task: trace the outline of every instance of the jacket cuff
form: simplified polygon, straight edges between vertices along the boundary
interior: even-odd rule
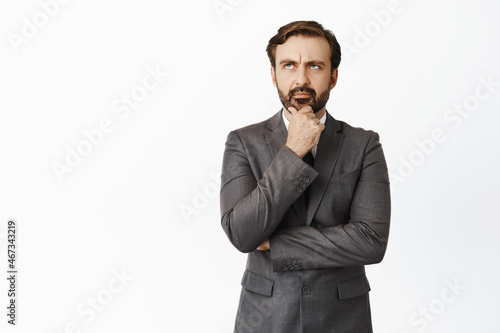
[[[293,190],[296,194],[297,199],[309,185],[313,181],[317,178],[319,174],[315,169],[305,162],[288,147],[284,145],[277,154],[273,160],[283,162],[283,165],[278,165],[281,174],[281,178],[289,181],[293,187]]]

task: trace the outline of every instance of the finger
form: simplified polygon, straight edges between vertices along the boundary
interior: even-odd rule
[[[301,113],[306,119],[311,120],[317,119],[314,113]]]
[[[312,113],[314,116],[314,114],[313,110],[311,106],[307,105],[308,106],[305,106],[298,111],[302,113],[308,113],[306,114]]]
[[[290,112],[292,116],[296,114],[298,112],[296,108],[294,107],[289,107],[287,110]]]
[[[306,118],[304,119],[311,119],[316,118],[314,113],[304,113],[300,111],[302,110],[298,111],[298,115],[299,114],[304,117]]]

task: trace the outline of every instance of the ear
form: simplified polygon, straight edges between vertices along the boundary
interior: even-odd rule
[[[338,76],[338,68],[337,68],[333,70],[331,78],[331,85],[330,90],[334,88],[337,82]]]
[[[273,66],[271,66],[271,73],[273,84],[276,88],[277,86],[276,78],[276,74],[275,70]]]

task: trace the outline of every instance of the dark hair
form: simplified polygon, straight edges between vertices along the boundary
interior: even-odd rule
[[[270,39],[266,51],[272,66],[276,68],[276,47],[285,43],[289,37],[296,35],[313,36],[324,37],[330,45],[331,56],[330,57],[332,71],[339,66],[341,59],[341,51],[340,46],[334,34],[329,30],[324,29],[322,25],[315,21],[295,21],[279,28],[278,33]]]

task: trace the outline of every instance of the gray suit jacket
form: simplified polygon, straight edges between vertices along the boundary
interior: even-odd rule
[[[221,188],[221,224],[231,243],[239,250],[248,254],[247,265],[242,280],[242,289],[234,332],[284,333],[317,332],[355,333],[372,332],[369,298],[370,288],[363,265],[378,263],[383,259],[388,240],[390,217],[390,197],[387,167],[377,133],[353,127],[328,115],[318,146],[314,167],[310,166],[284,145],[288,134],[280,112],[267,120],[229,133],[224,153]],[[256,251],[257,247],[268,237],[270,241],[270,251]],[[309,186],[309,203],[305,199],[303,191]]]

